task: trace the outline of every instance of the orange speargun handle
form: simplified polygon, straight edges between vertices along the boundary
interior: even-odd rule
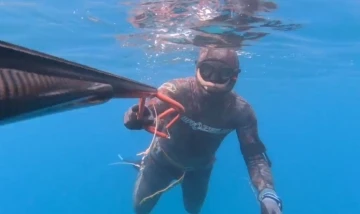
[[[158,115],[158,117],[154,119],[162,119],[174,113],[178,114],[167,124],[165,128],[168,129],[177,121],[180,119],[180,115],[184,113],[185,112],[185,108],[180,103],[169,97],[165,95],[158,92],[158,93],[154,95],[156,97],[162,101],[168,103],[171,107],[165,111]],[[155,134],[160,137],[166,138],[170,138],[169,134],[162,132],[158,131],[154,125],[149,126],[143,128],[153,134]],[[140,98],[139,104],[139,108],[138,119],[142,118],[145,107],[145,102],[146,98]]]

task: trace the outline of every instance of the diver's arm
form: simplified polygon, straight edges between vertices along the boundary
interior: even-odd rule
[[[176,80],[174,80],[168,81],[164,83],[159,87],[158,88],[158,92],[168,97],[173,99],[178,102],[180,102],[179,100],[181,97],[181,89],[184,86],[180,84],[184,82],[179,79]],[[161,100],[156,97],[153,97],[146,102],[145,106],[149,108],[153,115],[155,114],[155,109],[157,115],[165,111],[171,107],[169,104]]]
[[[241,125],[236,129],[240,144],[241,151],[244,159],[247,166],[248,170],[252,183],[256,189],[259,193],[265,189],[269,189],[273,190],[274,186],[272,174],[270,168],[271,164],[267,157],[266,153],[266,149],[264,145],[261,141],[258,134],[257,119],[251,107],[247,103],[247,105],[244,109],[243,115],[245,115],[241,117]]]
[[[139,105],[135,105],[130,108],[124,115],[124,124],[128,129],[133,130],[141,130],[144,126],[155,125],[155,120],[154,120],[157,116],[165,111],[171,107],[169,103],[163,101],[156,97],[154,97],[147,100],[145,104],[145,107],[142,118],[138,118]],[[183,84],[180,84],[181,80],[173,80],[165,83],[161,85],[158,89],[158,93],[162,94],[179,102],[179,98],[181,98],[180,87],[183,88]]]
[[[243,107],[239,119],[239,125],[237,129],[238,139],[239,137],[241,151],[248,169],[249,174],[253,185],[256,189],[258,193],[257,198],[261,205],[261,213],[281,214],[283,205],[282,206],[282,201],[275,192],[273,179],[270,167],[271,167],[271,163],[266,154],[266,150],[265,146],[261,141],[258,134],[258,130],[257,119],[254,112],[249,104],[243,102],[242,105]]]

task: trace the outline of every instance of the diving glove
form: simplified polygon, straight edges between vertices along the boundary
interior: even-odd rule
[[[283,207],[281,199],[278,197],[274,190],[269,189],[265,189],[260,192],[258,199],[260,201],[261,205],[261,214],[282,214],[282,209]]]
[[[134,105],[125,113],[124,118],[124,123],[125,127],[131,130],[140,130],[144,128],[144,126],[146,126],[154,124],[154,118],[149,108],[145,106],[144,108],[143,117],[139,119],[138,120],[137,114],[139,111],[139,105]]]

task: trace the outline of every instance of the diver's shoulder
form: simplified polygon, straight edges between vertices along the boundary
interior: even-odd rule
[[[184,84],[187,85],[185,84],[190,84],[194,82],[195,82],[196,78],[195,80],[195,77],[185,77],[183,78],[176,78],[172,80],[172,82],[180,86],[183,86]]]
[[[184,77],[180,78],[176,78],[170,79],[164,82],[165,83],[180,84],[181,84],[194,81],[196,79],[193,77]]]
[[[169,81],[168,82],[168,83],[173,84],[176,88],[181,89],[187,88],[191,88],[194,82],[196,81],[194,77],[185,77],[183,78],[176,78]]]
[[[240,95],[235,92],[232,92],[233,99],[236,101],[234,102],[237,109],[237,110],[242,111],[251,111],[252,109],[251,105],[244,97]]]
[[[169,80],[161,84],[159,88],[157,88],[161,90],[164,89],[168,91],[170,91],[174,93],[179,92],[179,90],[183,91],[182,90],[191,88],[192,85],[195,79],[195,78],[190,77],[187,77],[183,78],[177,78]]]

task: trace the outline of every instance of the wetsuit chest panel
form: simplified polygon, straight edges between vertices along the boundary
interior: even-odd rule
[[[174,137],[166,145],[167,152],[176,160],[187,166],[191,166],[204,165],[208,164],[226,136],[232,131],[234,130],[230,125],[230,118],[227,114],[220,111],[202,111],[192,107],[192,111],[188,111],[184,114],[171,131],[170,136]]]
[[[201,112],[193,112],[190,114],[186,114],[181,117],[181,122],[190,129],[192,129],[188,131],[191,131],[195,133],[198,132],[203,132],[203,134],[218,135],[225,135],[232,131],[233,130],[229,125],[229,123],[226,117],[222,117],[219,113],[214,112],[206,114],[205,114]]]
[[[170,139],[159,139],[162,147],[172,158],[186,165],[200,164],[201,165],[210,161],[223,140],[229,133],[235,129],[234,122],[235,110],[233,105],[225,102],[223,103],[219,102],[215,105],[201,102],[198,94],[193,91],[192,82],[189,81],[187,87],[182,87],[180,95],[176,99],[185,107],[185,112],[177,123],[169,129]]]
[[[182,102],[186,110],[185,114],[181,118],[181,122],[188,127],[191,132],[195,133],[202,132],[203,134],[218,135],[225,135],[232,131],[236,127],[233,127],[233,116],[232,105],[225,102],[205,103],[201,101],[202,99],[198,97],[199,95],[190,91]]]

